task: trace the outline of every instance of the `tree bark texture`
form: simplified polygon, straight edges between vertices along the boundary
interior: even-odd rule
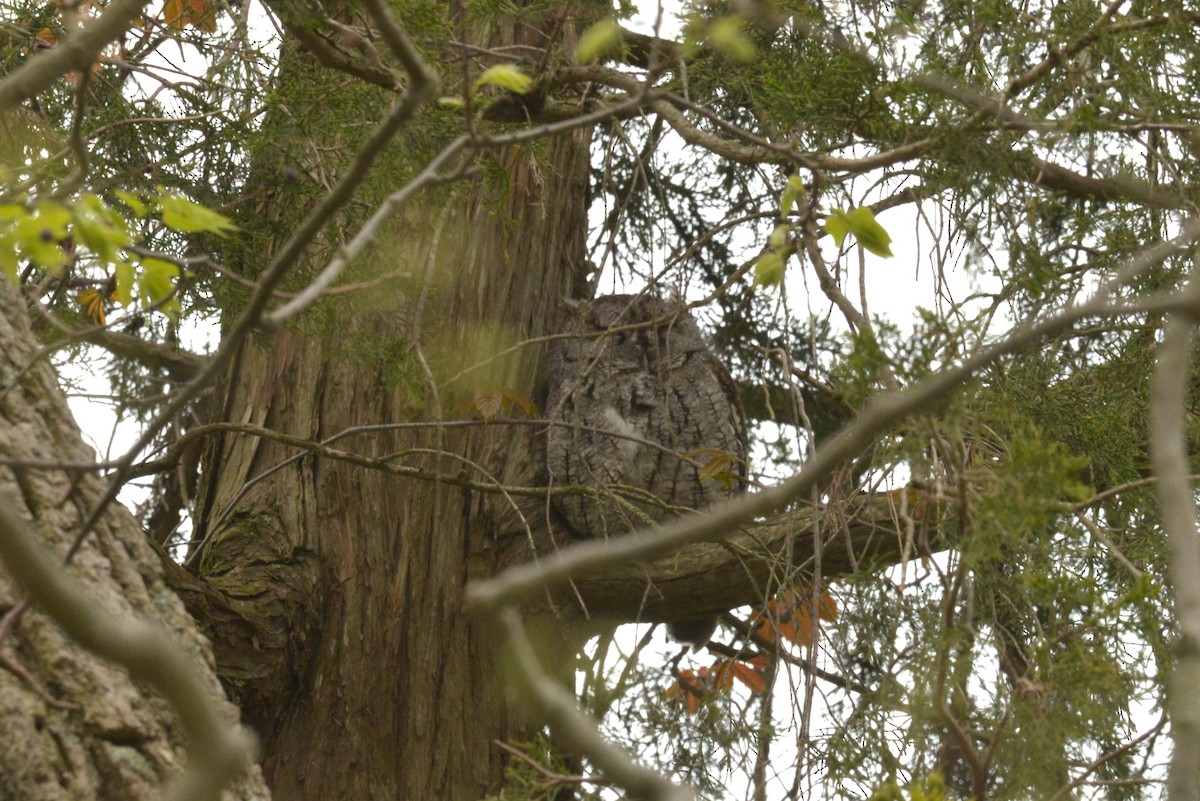
[[[206,458],[199,579],[189,598],[214,627],[219,670],[264,741],[264,773],[278,798],[477,798],[499,789],[504,758],[492,740],[519,738],[523,723],[509,704],[492,632],[463,609],[464,586],[472,576],[490,575],[513,548],[498,545],[496,505],[509,503],[501,495],[479,494],[435,480],[401,478],[341,462],[306,456],[252,484],[253,479],[295,455],[294,449],[263,439],[229,436]],[[246,342],[226,387],[225,418],[253,422],[290,434],[321,440],[353,427],[472,416],[471,403],[506,389],[533,395],[538,348],[525,348],[455,382],[446,378],[518,341],[550,333],[559,303],[572,294],[584,261],[589,132],[582,130],[530,146],[484,153],[477,162],[480,179],[416,198],[365,261],[374,276],[399,272],[401,277],[318,311],[295,328]],[[504,484],[528,480],[536,448],[534,430],[495,426],[461,430],[426,428],[358,433],[337,442],[338,447],[377,456],[394,454],[393,463],[440,475]],[[298,209],[284,186],[259,208],[266,226],[286,234]],[[314,146],[266,156],[319,173],[305,154],[339,147],[339,133],[304,132]],[[317,242],[301,272],[321,268],[338,243]],[[298,121],[322,112],[318,103],[310,109],[289,109]]]
[[[212,531],[202,559],[202,578],[236,599],[261,599],[263,617],[278,617],[283,640],[272,644],[279,667],[268,682],[248,683],[242,706],[267,740],[266,771],[279,798],[473,798],[495,788],[502,774],[492,741],[512,733],[503,685],[490,636],[462,608],[467,579],[496,569],[492,506],[499,500],[435,481],[398,478],[339,462],[305,457],[268,478],[238,500],[246,481],[293,455],[290,449],[264,440],[227,438],[217,475],[210,477],[213,516],[234,509]],[[573,267],[582,260],[587,137],[579,134],[553,141],[547,157],[510,156],[509,168],[519,188],[506,207],[497,208],[479,192],[446,212],[451,230],[419,256],[457,264],[411,337],[436,344],[443,334],[505,329],[505,340],[543,335],[557,302],[570,294]],[[233,389],[232,419],[246,419],[295,435],[320,438],[356,426],[434,418],[384,377],[390,365],[365,363],[351,354],[353,338],[395,338],[398,321],[411,315],[386,313],[346,320],[343,327],[319,337],[286,332],[267,343],[247,343]],[[503,481],[528,474],[533,436],[500,426],[486,429],[356,434],[345,446],[377,455],[398,453],[397,462],[437,473]],[[533,366],[525,359],[511,385],[528,392]],[[520,220],[517,234],[506,242],[504,219]],[[453,338],[430,347],[452,351],[467,346]],[[558,173],[541,187],[532,182],[545,171]]]
[[[37,609],[26,609],[0,642],[0,799],[51,801],[69,798],[134,800],[160,798],[162,785],[183,766],[187,754],[175,718],[166,702],[130,680],[125,671],[84,651]],[[212,700],[234,720],[238,713],[226,699],[214,673],[211,648],[178,598],[165,583],[158,553],[125,508],[113,503],[66,568],[73,582],[109,613],[157,622],[170,631],[210,678]],[[96,455],[84,444],[55,377],[30,330],[25,303],[8,280],[0,279],[0,459],[90,463]],[[60,559],[106,488],[96,473],[0,466],[0,500],[25,520],[43,547]],[[258,769],[227,797],[257,800],[268,796]],[[11,612],[23,595],[0,565],[0,612]]]

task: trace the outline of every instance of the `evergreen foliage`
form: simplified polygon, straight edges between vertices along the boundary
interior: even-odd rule
[[[583,114],[621,97],[624,77],[651,75],[654,97],[684,113],[702,142],[694,145],[652,108],[600,120],[592,142],[592,284],[714,300],[696,313],[747,392],[784,390],[790,406],[757,423],[756,477],[786,475],[876,397],[956,365],[1018,323],[1050,315],[1109,280],[1146,245],[1171,236],[1196,205],[1200,183],[1200,15],[1186,3],[1133,0],[1112,14],[1105,3],[927,0],[688,4],[677,59],[601,66],[581,79],[555,28],[548,47],[475,84],[496,58],[464,58],[463,35],[484,41],[495,18],[584,28],[607,11],[592,5],[475,0],[461,5],[405,0],[392,9],[426,58],[438,63],[449,103],[426,112],[396,138],[360,192],[313,246],[326,256],[291,274],[283,289],[299,292],[380,204],[461,134],[500,135],[555,121],[528,102],[523,121],[490,122],[487,109],[525,93]],[[664,692],[687,663],[604,638],[581,668],[582,703],[603,719],[607,734],[709,798],[741,797],[731,786],[761,780],[769,797],[1056,799],[1069,796],[1120,801],[1158,796],[1169,751],[1159,731],[1141,739],[1165,710],[1176,622],[1146,444],[1152,366],[1163,313],[1137,310],[1088,319],[1052,339],[993,362],[959,393],[895,428],[822,493],[830,529],[845,525],[854,496],[891,491],[912,496],[888,536],[912,536],[911,557],[901,566],[818,577],[840,612],[805,643],[755,640],[733,626],[717,638],[737,657],[769,659],[772,693],[735,688],[707,695],[695,713]],[[300,45],[255,44],[243,20],[222,11],[215,32],[192,26],[129,36],[113,67],[64,81],[3,118],[3,203],[24,210],[96,196],[130,228],[132,253],[164,255],[180,265],[174,316],[155,308],[168,292],[108,305],[114,326],[153,345],[176,345],[183,331],[228,321],[287,232],[326,194],[394,99],[393,92],[301,57]],[[39,331],[62,364],[90,360],[111,377],[114,405],[139,421],[159,410],[175,380],[145,361],[100,358],[81,331],[97,322],[78,294],[117,281],[112,260],[86,248],[62,265],[41,263],[21,244],[19,278],[31,304],[46,309]],[[430,401],[421,364],[400,325],[394,338],[355,331],[348,354],[419,408]],[[405,274],[374,295],[326,298],[293,326],[301,332],[348,328],[355,315],[410,312],[418,276]],[[432,371],[443,377],[460,369],[514,343],[500,326],[443,338],[429,319]],[[49,7],[26,5],[4,26],[1,69],[10,70],[63,30]],[[387,276],[410,243],[431,235],[399,216],[338,282],[343,286]],[[906,288],[915,268],[935,287],[904,318],[873,316],[860,305],[859,280]],[[172,225],[129,205],[169,191],[233,219],[238,230]],[[513,198],[504,159],[487,157],[483,138],[447,174],[487,188],[500,215]],[[1120,288],[1115,298],[1131,306],[1182,286],[1191,258],[1179,254]],[[793,173],[806,185],[784,217],[778,287],[749,273],[780,221],[780,195]],[[784,563],[764,596],[813,581],[811,564]],[[892,238],[891,248],[843,222],[835,244],[823,221],[867,218]],[[526,770],[502,797],[532,797],[541,785]],[[255,209],[284,201],[296,219],[266,224]],[[572,766],[537,742],[526,753],[561,772]],[[421,196],[435,206],[463,190],[450,180]],[[65,251],[81,239],[78,223],[47,238]],[[831,281],[863,317],[846,317],[825,285]],[[188,68],[169,81],[171,59],[186,51]],[[954,548],[925,550],[939,529]],[[575,797],[613,797],[584,783]],[[817,253],[831,272],[829,282],[814,271]],[[447,408],[471,393],[450,388]],[[536,157],[542,140],[517,145]],[[505,218],[516,241],[523,220]],[[500,365],[491,383],[514,380]],[[703,135],[732,144],[704,147]],[[735,611],[750,626],[756,610]]]

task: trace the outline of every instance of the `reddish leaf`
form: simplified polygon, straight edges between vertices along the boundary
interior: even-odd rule
[[[812,641],[815,630],[811,613],[812,601],[810,591],[802,587],[792,587],[780,592],[766,604],[763,617],[756,630],[757,634],[773,644],[781,637],[800,646],[808,646]],[[836,620],[838,613],[836,603],[828,593],[822,593],[817,602],[818,619],[830,621]]]
[[[488,391],[477,391],[474,397],[474,407],[477,419],[488,420],[495,418],[501,410],[502,406],[502,398],[501,393]]]
[[[689,713],[694,715],[698,712],[701,700],[701,693],[705,692],[704,682],[701,675],[689,669],[679,671],[679,679],[664,691],[664,695],[668,698],[682,698]]]
[[[679,671],[677,680],[664,691],[664,696],[673,699],[682,698],[689,713],[694,714],[699,710],[701,703],[731,689],[734,677],[733,664],[730,660],[721,659],[710,666],[702,667],[697,670],[686,669]]]
[[[506,401],[505,408],[508,409],[516,408],[522,411],[527,417],[534,418],[538,417],[538,408],[537,404],[530,396],[511,388],[505,388],[501,390],[502,398]]]
[[[766,679],[764,675],[749,665],[742,663],[735,663],[731,665],[729,672],[732,676],[740,681],[750,689],[754,694],[761,694],[765,692],[767,688]]]
[[[819,619],[832,622],[838,620],[838,608],[835,600],[827,593],[822,593],[818,601],[818,615]]]
[[[802,647],[810,645],[813,639],[814,629],[812,619],[807,608],[793,610],[791,619],[779,624],[779,633],[790,641]]]
[[[169,27],[179,30],[191,25],[206,32],[212,32],[216,30],[216,9],[205,0],[165,0],[163,11],[163,18]]]
[[[731,689],[733,684],[732,660],[718,660],[711,668],[701,668],[701,675],[707,679],[709,685],[714,690],[727,691]]]

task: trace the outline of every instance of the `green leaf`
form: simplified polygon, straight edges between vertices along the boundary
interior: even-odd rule
[[[476,88],[487,85],[494,85],[521,95],[527,92],[533,87],[533,81],[518,68],[511,64],[498,64],[488,69],[480,75],[475,84]]]
[[[873,212],[867,207],[859,207],[848,212],[837,210],[832,211],[826,219],[824,224],[827,231],[833,236],[840,247],[847,233],[852,233],[863,248],[876,255],[887,258],[894,256],[890,249],[891,237],[875,218]]]
[[[713,48],[725,55],[736,60],[744,62],[752,61],[756,55],[756,50],[753,43],[742,31],[746,20],[740,15],[734,14],[714,20],[708,30],[707,40]]]
[[[7,203],[5,204],[0,204],[0,223],[9,223],[16,222],[29,216],[29,213],[23,205],[14,203]]]
[[[783,256],[776,252],[770,251],[761,255],[754,265],[754,286],[774,287],[781,283],[785,273]]]
[[[798,174],[794,174],[788,178],[781,197],[781,218],[786,218],[791,212],[796,201],[805,197],[806,193],[806,188],[801,178]]]
[[[576,56],[579,64],[590,64],[604,57],[617,50],[622,42],[622,32],[616,21],[612,18],[606,18],[594,24],[581,34],[576,49]]]
[[[19,278],[18,268],[19,260],[17,254],[16,244],[11,234],[0,234],[0,267],[8,277],[14,284],[18,284]]]
[[[120,258],[114,264],[114,274],[115,282],[114,297],[117,302],[125,307],[131,302],[135,273],[135,267],[129,262]]]
[[[872,211],[867,207],[858,207],[847,214],[851,231],[859,241],[860,245],[872,253],[882,257],[889,258],[893,256],[890,248],[891,238],[885,229],[877,222]]]
[[[465,103],[462,97],[456,96],[444,96],[439,98],[437,102],[441,107],[455,109],[461,109],[465,107]]]
[[[98,196],[88,194],[81,197],[75,206],[74,233],[80,242],[108,264],[118,259],[118,250],[130,244],[132,240],[121,217],[105,205]]]
[[[153,258],[142,259],[138,282],[139,296],[149,305],[162,303],[175,289],[175,280],[179,274],[178,266],[170,262]],[[164,313],[173,314],[178,313],[179,303],[177,297],[163,303],[160,307]]]
[[[180,196],[161,191],[157,198],[162,213],[163,222],[174,230],[187,233],[202,232],[209,232],[224,236],[227,231],[233,231],[238,229],[227,217]]]
[[[768,242],[771,249],[777,252],[785,250],[789,243],[789,236],[794,228],[791,225],[781,224],[776,226],[769,236]]]
[[[128,192],[118,189],[113,192],[119,200],[120,200],[133,211],[136,217],[143,218],[148,214],[149,210],[147,205],[134,195]]]
[[[849,230],[849,226],[846,220],[846,216],[844,212],[840,210],[833,210],[826,218],[823,225],[833,238],[838,246],[841,246]]]
[[[38,202],[33,213],[19,220],[14,227],[14,236],[23,254],[39,265],[49,270],[58,270],[68,262],[68,256],[61,243],[69,234],[68,226],[71,221],[72,214],[61,204],[51,201]]]

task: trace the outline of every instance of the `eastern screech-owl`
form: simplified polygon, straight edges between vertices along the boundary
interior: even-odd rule
[[[555,496],[554,504],[577,537],[592,538],[621,535],[683,509],[698,509],[743,490],[747,443],[746,428],[735,385],[727,370],[706,345],[695,322],[681,304],[649,296],[613,295],[570,306],[560,333],[578,335],[551,341],[547,355],[548,411],[552,424],[548,432],[547,469],[551,485],[592,487],[596,493]],[[702,646],[710,637],[716,620],[706,617],[672,625],[672,637]]]

